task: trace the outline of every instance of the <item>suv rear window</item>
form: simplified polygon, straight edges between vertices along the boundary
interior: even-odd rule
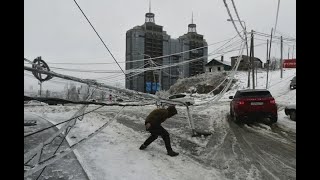
[[[235,98],[248,97],[272,97],[271,93],[268,91],[254,91],[250,92],[238,92],[235,94]]]

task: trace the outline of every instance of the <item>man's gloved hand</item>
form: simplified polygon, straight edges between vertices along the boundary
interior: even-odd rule
[[[146,130],[148,130],[151,126],[151,124],[150,123],[146,123],[145,128],[146,126]]]

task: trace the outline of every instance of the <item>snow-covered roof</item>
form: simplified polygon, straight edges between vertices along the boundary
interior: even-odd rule
[[[204,66],[212,66],[214,62],[218,63],[219,64],[230,66],[231,66],[231,62],[218,60],[214,59],[213,59]]]
[[[244,55],[240,56],[243,57],[240,59],[244,59],[244,58],[248,59],[251,57]],[[261,59],[256,57],[254,57],[254,61],[260,61],[262,63]],[[231,56],[233,57],[229,57],[232,59],[238,58],[238,56]]]

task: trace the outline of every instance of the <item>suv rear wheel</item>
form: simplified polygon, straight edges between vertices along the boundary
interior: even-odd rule
[[[238,116],[234,115],[233,114],[233,118],[232,118],[235,123],[239,124],[240,122],[240,118]]]
[[[233,118],[234,116],[233,112],[232,111],[230,106],[230,117]]]
[[[273,117],[269,118],[269,121],[267,123],[267,125],[271,125],[277,122],[277,117]]]

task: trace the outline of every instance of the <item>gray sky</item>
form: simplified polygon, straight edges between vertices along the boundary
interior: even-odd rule
[[[94,70],[121,70],[117,65],[76,5],[73,0],[24,0],[24,57],[30,60],[40,56],[52,67]],[[155,15],[155,24],[162,25],[164,30],[173,38],[177,38],[187,32],[193,11],[194,22],[197,26],[197,32],[203,35],[208,44],[228,39],[237,34],[231,22],[227,21],[229,16],[222,0],[151,0],[151,10]],[[125,32],[137,25],[142,25],[145,20],[145,13],[149,11],[149,0],[81,0],[77,0],[78,3],[123,69],[125,69],[124,63],[125,59]],[[278,0],[234,0],[241,20],[245,20],[248,31],[253,30],[269,34],[275,25]],[[277,25],[276,29],[284,35],[294,37],[296,36],[296,2],[292,0],[281,0]],[[118,75],[107,73],[78,73],[51,69],[56,72],[76,76],[82,78],[98,78]],[[265,62],[266,54],[266,45],[255,48],[255,56]],[[62,89],[64,83],[52,82],[44,82],[43,89]],[[25,74],[25,89],[29,89],[32,84],[35,90],[39,88],[36,81]],[[111,85],[117,83],[124,84],[124,80],[119,78],[110,78],[102,82]],[[100,65],[77,65],[55,64],[50,63],[113,63]],[[275,44],[270,56],[280,57],[280,46]],[[234,18],[236,19],[231,0],[226,0]],[[237,56],[238,52],[225,54],[225,61],[230,61],[229,56]],[[289,47],[285,43],[283,57],[287,57]],[[208,47],[210,53],[222,44]],[[255,41],[256,45],[265,41]],[[54,81],[64,81],[55,77]],[[237,28],[241,29],[240,25],[236,22]],[[292,57],[292,45],[289,56]],[[257,37],[263,39],[267,38]]]

